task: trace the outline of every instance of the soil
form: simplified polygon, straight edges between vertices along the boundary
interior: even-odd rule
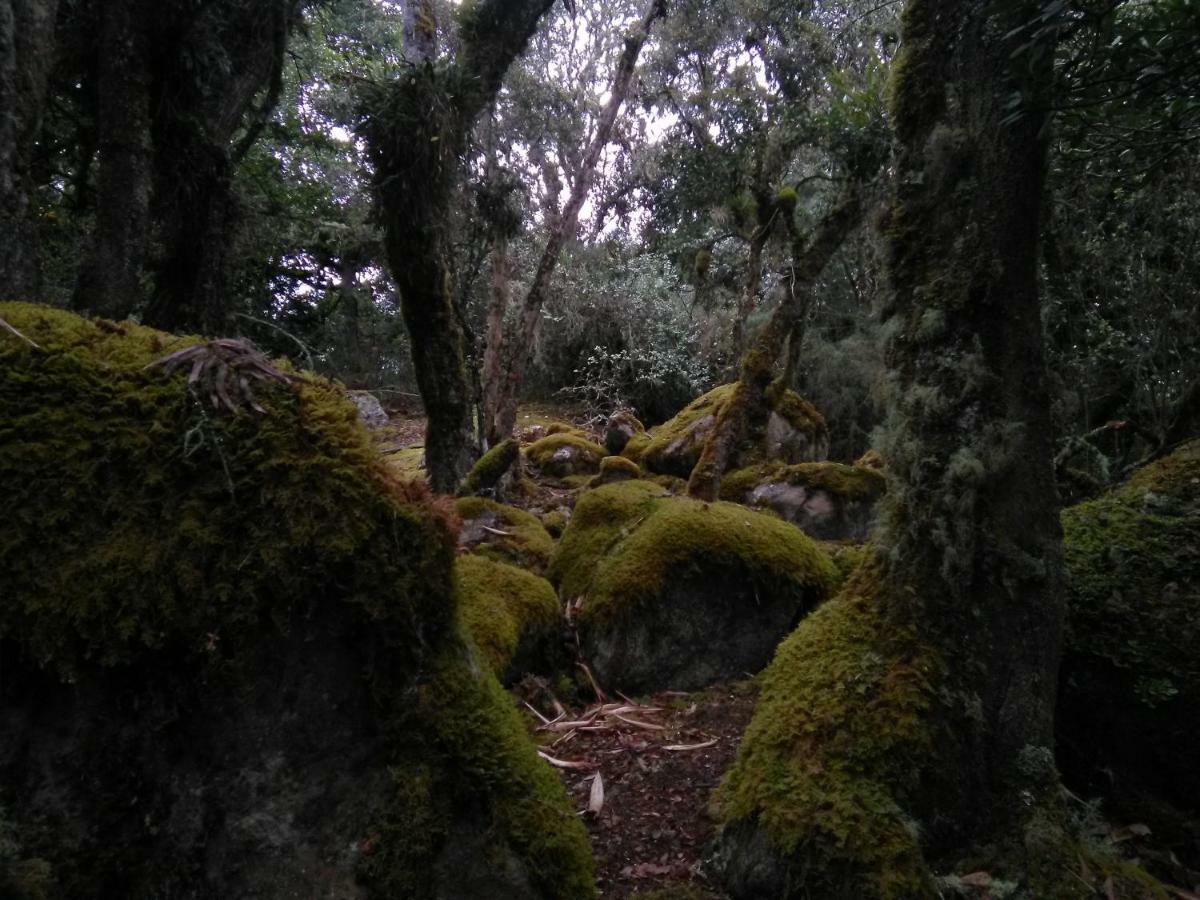
[[[596,861],[598,887],[603,900],[623,900],[651,890],[690,887],[689,898],[723,898],[727,896],[706,879],[701,860],[715,827],[709,813],[710,795],[731,763],[752,712],[756,693],[753,682],[734,682],[695,693],[667,692],[636,700],[618,698],[583,709],[543,717],[531,712],[529,717],[534,736],[559,773],[588,828]],[[602,802],[594,789],[596,775],[602,780]]]

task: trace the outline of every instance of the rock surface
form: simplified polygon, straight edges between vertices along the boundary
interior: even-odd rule
[[[357,409],[359,421],[368,428],[380,428],[388,425],[390,420],[377,397],[368,391],[352,390],[346,393]]]
[[[759,509],[768,509],[817,540],[865,541],[876,522],[878,503],[886,489],[885,477],[877,470],[826,462],[797,464],[793,466],[767,465],[748,468],[727,474],[722,483],[721,498]]]

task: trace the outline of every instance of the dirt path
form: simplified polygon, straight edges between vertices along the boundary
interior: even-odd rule
[[[751,682],[715,686],[697,694],[663,693],[631,703],[622,698],[541,722],[530,718],[543,753],[555,758],[558,770],[589,830],[596,862],[598,887],[604,900],[621,900],[661,888],[691,886],[695,891],[679,897],[720,898],[725,896],[707,882],[699,862],[714,829],[708,810],[709,796],[732,761],[751,714],[756,693]],[[603,795],[598,814],[589,810],[600,798],[593,778],[599,773]]]

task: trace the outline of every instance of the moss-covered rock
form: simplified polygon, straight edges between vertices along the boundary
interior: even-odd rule
[[[486,452],[475,464],[464,480],[459,491],[460,495],[481,495],[503,500],[513,493],[521,476],[520,444],[515,438],[508,438]]]
[[[570,520],[571,510],[565,507],[557,507],[540,514],[540,521],[547,532],[555,539],[560,538]]]
[[[865,540],[876,521],[876,506],[886,490],[886,480],[882,473],[874,469],[829,462],[791,464],[762,464],[727,473],[721,483],[721,498],[756,508],[769,509],[813,537],[822,540]]]
[[[835,576],[832,564],[811,541],[783,521],[728,503],[708,504],[672,496],[653,483],[634,480],[590,490],[581,496],[551,564],[551,577],[567,602],[581,601],[576,618],[585,654],[602,683],[632,692],[665,688],[690,689],[762,668],[778,642],[804,614],[823,599]]]
[[[723,826],[714,857],[715,868],[733,897],[889,898],[907,900],[936,897],[932,876],[926,864],[905,801],[916,790],[920,761],[931,753],[933,737],[923,725],[923,713],[932,705],[933,677],[939,665],[908,631],[891,628],[878,611],[876,565],[862,566],[838,596],[807,617],[782,644],[760,680],[761,694],[735,763],[714,799]]]
[[[604,448],[585,437],[571,433],[554,433],[537,441],[526,448],[526,457],[545,476],[564,479],[570,476],[591,475],[598,472],[601,459],[606,455]]]
[[[599,474],[590,482],[589,487],[597,487],[622,481],[634,480],[642,478],[642,473],[637,464],[623,457],[617,456],[608,456],[601,460]]]
[[[459,548],[541,574],[546,571],[554,550],[554,541],[537,517],[524,510],[479,497],[463,497],[456,501],[455,508],[463,523],[459,535]]]
[[[503,684],[511,684],[526,673],[547,671],[561,641],[561,616],[557,595],[548,581],[524,569],[474,554],[464,554],[455,563],[455,584],[459,615],[466,631],[483,658]]]
[[[639,463],[642,455],[653,440],[648,432],[640,432],[633,435],[625,444],[620,455],[636,463]]]
[[[611,415],[606,423],[603,436],[603,443],[609,454],[615,455],[621,454],[630,440],[636,435],[645,433],[645,426],[628,410],[618,410]]]
[[[422,488],[393,478],[337,386],[306,376],[256,392],[263,414],[217,412],[205,392],[191,393],[186,372],[168,375],[154,360],[197,341],[24,304],[0,304],[0,313],[43,349],[0,335],[0,506],[13,513],[0,522],[0,561],[5,581],[0,623],[4,676],[0,686],[0,788],[28,858],[49,864],[57,897],[283,896],[532,897],[591,896],[587,841],[557,779],[536,757],[517,716],[491,673],[482,671],[459,628],[452,587],[453,517]]]
[[[1135,474],[1128,483],[1096,499],[1065,510],[1062,516],[1068,577],[1068,621],[1058,707],[1058,747],[1067,775],[1086,787],[1121,799],[1146,790],[1179,806],[1200,810],[1200,773],[1195,764],[1195,736],[1200,733],[1200,541],[1200,441],[1193,441]]]
[[[769,400],[772,412],[760,444],[749,448],[740,448],[733,462],[733,468],[761,462],[777,461],[789,464],[824,459],[828,453],[829,443],[827,426],[821,414],[809,403],[790,390],[771,390]],[[722,409],[734,392],[735,383],[718,387],[693,401],[673,418],[649,432],[650,438],[637,461],[650,472],[687,478],[699,459],[706,439],[711,432]]]

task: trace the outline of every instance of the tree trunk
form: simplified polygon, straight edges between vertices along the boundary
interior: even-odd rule
[[[654,22],[666,13],[665,0],[651,0],[640,22],[625,39],[623,52],[617,67],[609,97],[598,121],[595,134],[585,153],[565,208],[554,223],[530,287],[522,304],[521,316],[509,361],[509,369],[498,388],[485,388],[485,395],[494,396],[495,407],[483,410],[488,432],[504,438],[513,432],[520,391],[533,352],[543,304],[563,248],[576,231],[580,211],[586,199],[601,155],[609,140],[619,112],[632,86],[638,59]]]
[[[453,493],[469,469],[476,451],[471,384],[467,374],[464,332],[454,302],[449,230],[452,192],[460,176],[459,159],[476,118],[498,93],[505,70],[524,48],[553,0],[490,0],[462,11],[458,60],[445,68],[429,65],[410,66],[396,81],[367,97],[368,114],[362,127],[374,165],[374,190],[385,232],[385,248],[390,270],[399,290],[403,315],[410,337],[414,366],[427,417],[426,458],[431,485],[438,492]]]
[[[491,257],[490,300],[487,313],[487,327],[482,369],[483,393],[482,400],[484,435],[489,447],[495,447],[508,436],[497,428],[495,413],[499,405],[499,392],[502,386],[503,366],[503,346],[505,315],[511,302],[511,263],[508,250],[508,238],[501,236],[494,240]]]
[[[40,274],[37,245],[36,211],[32,203],[33,187],[30,168],[41,125],[48,76],[54,57],[57,0],[0,0],[0,281],[7,296],[34,299],[40,292]]]
[[[860,188],[854,184],[847,196],[821,220],[807,244],[793,234],[791,267],[781,286],[783,292],[768,323],[757,336],[753,345],[742,357],[738,383],[715,423],[689,479],[688,495],[712,502],[719,496],[721,478],[730,465],[737,449],[765,426],[770,414],[770,393],[775,365],[789,336],[806,317],[810,303],[811,287],[830,259],[861,220]],[[780,382],[779,389],[786,389],[786,383]]]
[[[151,120],[151,75],[147,54],[150,37],[146,29],[146,8],[140,0],[113,0],[102,7],[97,72],[97,123],[99,158],[95,220],[88,250],[77,277],[72,307],[115,319],[125,319],[141,305],[143,265],[148,234],[152,165]]]
[[[1063,616],[1061,545],[1036,267],[1046,101],[1053,47],[1015,53],[1039,3],[992,4],[987,0],[908,0],[893,90],[893,120],[898,140],[894,198],[885,224],[892,295],[884,312],[891,411],[885,448],[890,481],[877,554],[835,599],[800,625],[763,678],[765,691],[720,800],[726,823],[720,855],[733,896],[786,896],[934,898],[934,868],[951,872],[960,861],[1020,882],[1021,895],[1063,898],[1093,895],[1078,878],[1078,847],[1066,836],[1052,751],[1053,717]],[[1015,117],[1006,101],[1016,94],[1023,99]]]

